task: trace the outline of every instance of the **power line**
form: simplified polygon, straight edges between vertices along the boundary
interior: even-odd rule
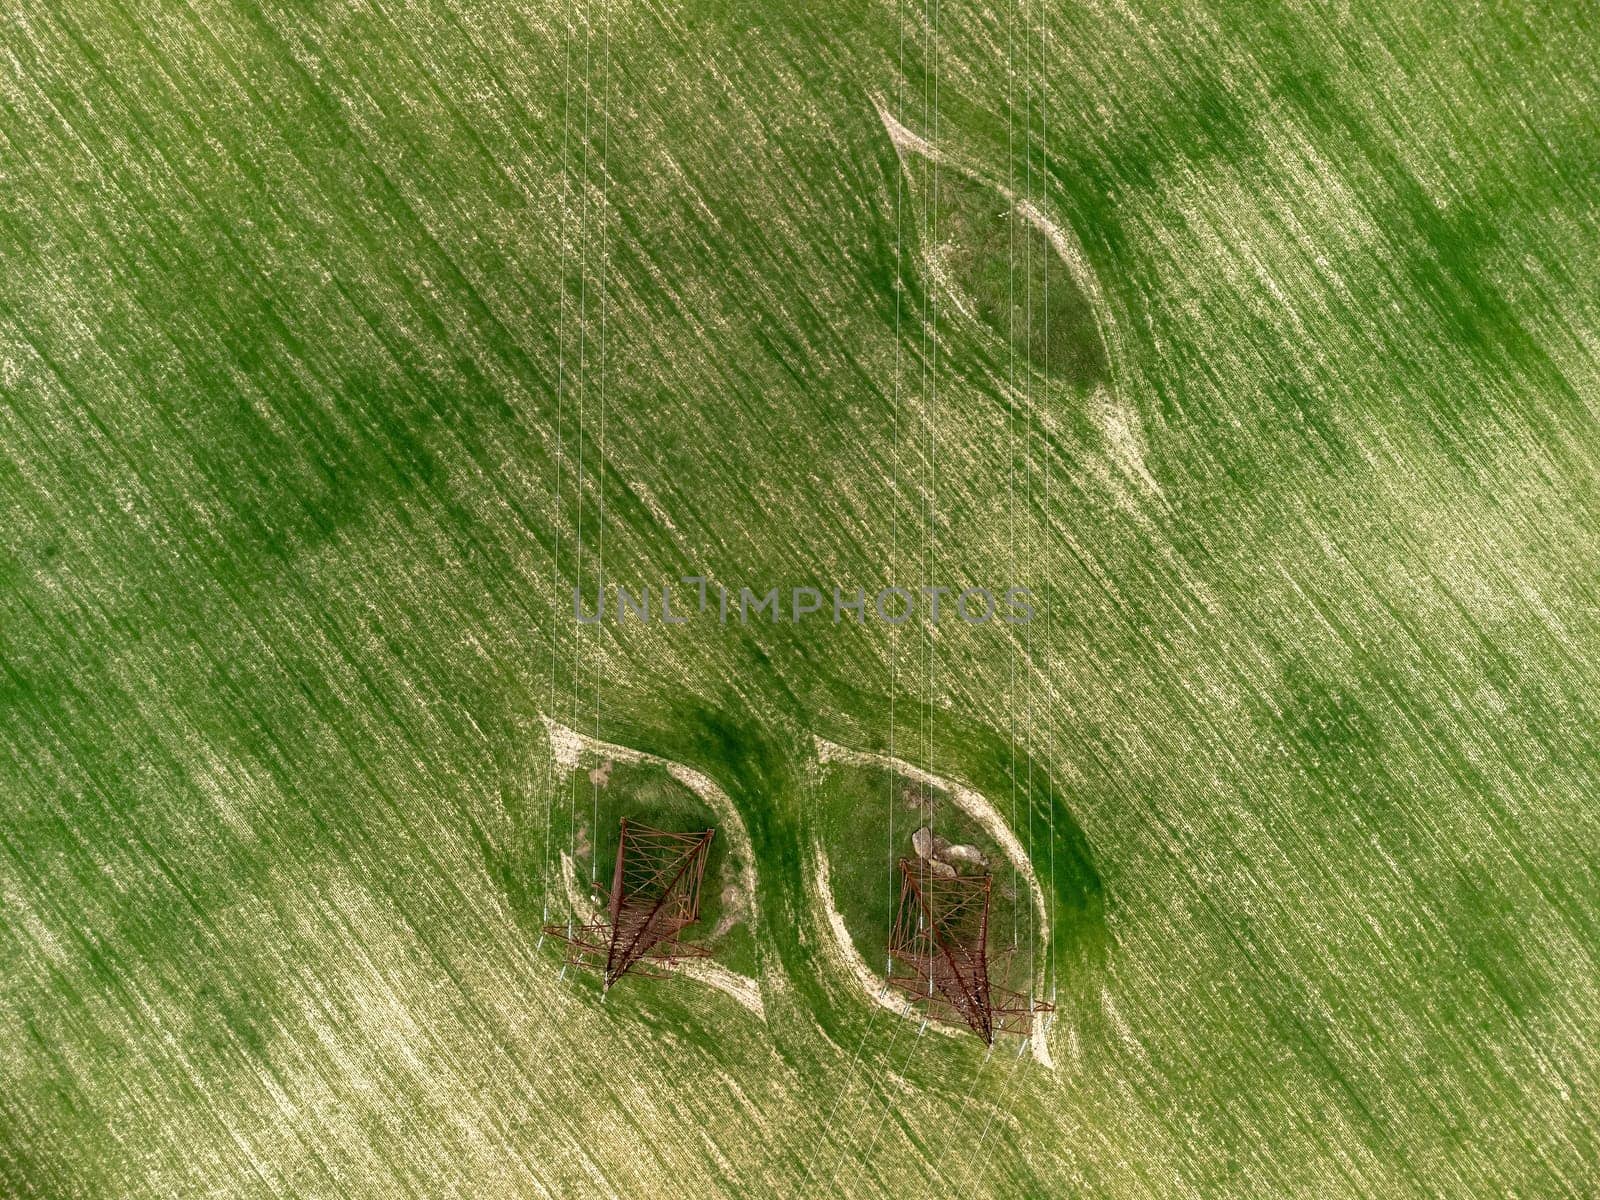
[[[558,291],[558,371],[556,393],[556,429],[551,518],[553,541],[552,566],[552,603],[550,641],[548,713],[553,717],[556,709],[560,618],[561,477],[564,455],[564,406],[566,354],[567,287],[569,264],[571,182],[568,167],[569,148],[571,39],[569,26],[564,44],[564,63],[561,160],[560,165],[562,183],[561,218],[559,223],[560,267]],[[552,752],[546,760],[544,779],[545,802],[544,843],[542,854],[543,892],[541,925],[548,921],[550,896],[553,885],[551,871],[553,855],[553,803],[556,780],[555,756]]]

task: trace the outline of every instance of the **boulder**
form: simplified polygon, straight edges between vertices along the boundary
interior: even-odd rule
[[[981,869],[988,866],[987,858],[977,847],[966,844],[946,844],[943,848],[935,851],[936,856],[947,863],[962,863],[972,865]]]

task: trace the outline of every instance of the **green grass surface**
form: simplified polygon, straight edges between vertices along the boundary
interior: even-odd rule
[[[812,4],[637,6],[23,0],[0,25],[0,1196],[27,1198],[574,1196],[1590,1196],[1600,1190],[1595,1013],[1600,1007],[1600,469],[1594,15],[1581,6],[1361,3],[1331,10],[1214,3],[938,5]],[[810,792],[814,735],[896,755],[990,795],[1023,840],[1055,911],[1053,1071],[891,1018],[836,969],[807,880],[828,816]],[[611,989],[561,980],[538,925],[563,900],[552,854],[568,784],[552,766],[542,715],[708,773],[738,805],[755,851],[761,916],[748,945],[767,1017],[680,979]],[[692,573],[732,586],[1028,585],[1041,602],[1034,625],[728,624],[573,626],[570,585],[657,585]],[[1058,226],[1079,262],[1055,265],[998,198],[1007,187]],[[949,157],[896,153],[876,104]]]

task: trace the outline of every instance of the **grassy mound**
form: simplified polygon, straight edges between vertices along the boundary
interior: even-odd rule
[[[924,221],[931,219],[934,258],[939,276],[993,333],[1023,361],[1050,378],[1085,392],[1108,377],[1108,358],[1089,296],[1045,235],[997,191],[952,169],[940,172],[936,190],[927,179],[914,189]]]

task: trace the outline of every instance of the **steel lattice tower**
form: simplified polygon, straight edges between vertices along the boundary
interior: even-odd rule
[[[888,980],[931,1017],[960,1020],[992,1046],[996,1033],[1030,1034],[1034,1015],[1053,1011],[1053,1007],[991,982],[991,966],[1002,960],[989,958],[987,942],[991,886],[990,874],[937,877],[917,860],[902,858],[898,863],[901,879],[899,902],[889,952],[898,969]]]
[[[707,956],[707,949],[680,941],[677,934],[698,919],[700,890],[714,830],[675,834],[658,830],[621,818],[617,853],[605,920],[576,927],[545,925],[545,933],[568,944],[567,963],[600,969],[605,990],[642,961],[668,965],[682,958]]]

